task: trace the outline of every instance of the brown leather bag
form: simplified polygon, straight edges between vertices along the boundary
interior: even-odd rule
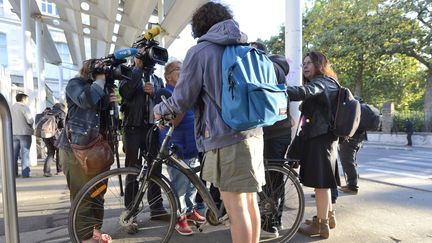
[[[109,144],[106,140],[103,139],[102,135],[99,134],[97,138],[87,145],[70,144],[73,152],[76,158],[80,163],[83,170],[86,175],[96,175],[102,172],[109,170],[114,161],[113,153]]]

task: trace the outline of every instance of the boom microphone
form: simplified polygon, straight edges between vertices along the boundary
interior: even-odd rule
[[[143,34],[142,34],[144,38],[148,41],[149,41],[155,37],[160,34],[161,30],[162,29],[158,26],[155,26],[150,29],[143,32]]]
[[[107,56],[107,58],[123,59],[130,56],[135,56],[136,53],[138,53],[138,49],[134,48],[126,48],[124,49],[118,50],[114,52],[114,53]]]

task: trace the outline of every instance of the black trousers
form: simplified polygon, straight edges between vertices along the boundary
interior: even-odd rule
[[[147,135],[151,130],[151,126],[133,127],[125,127],[124,142],[124,149],[126,157],[125,160],[125,165],[128,167],[134,167],[141,168],[143,161],[143,156],[149,152],[149,164],[154,159],[157,153],[158,145],[158,135],[157,131],[151,133],[151,142],[149,147],[147,149],[146,143]],[[161,188],[155,184],[150,182],[148,190],[147,197],[151,210],[163,209],[163,202],[161,196]],[[138,188],[138,184],[136,181],[136,176],[129,176],[126,178],[125,199],[125,206],[129,207],[136,195]],[[156,173],[162,174],[162,167],[160,166],[154,168]]]
[[[354,136],[347,141],[344,141],[339,144],[339,156],[346,179],[347,186],[353,189],[358,188],[357,183],[358,185],[358,178],[359,176],[357,168],[357,154],[364,140],[363,136]]]
[[[264,192],[268,195],[275,197],[273,200],[279,203],[278,208],[278,212],[270,217],[265,216],[261,218],[262,224],[263,229],[270,232],[272,227],[280,225],[285,197],[285,189],[283,185],[283,177],[280,173],[274,172],[269,172],[266,176],[266,184],[263,188],[263,192]],[[276,160],[284,159],[289,145],[292,139],[288,136],[284,136],[284,137],[268,139],[264,140],[264,158],[267,159],[269,163],[284,163]],[[273,158],[276,161],[272,161]]]
[[[51,173],[51,168],[50,170],[51,165],[54,160],[54,157],[56,154],[57,151],[57,157],[55,158],[58,158],[58,154],[57,149],[54,145],[55,139],[54,137],[51,138],[43,138],[43,141],[45,145],[47,148],[47,156],[45,160],[44,165],[43,172],[48,174]],[[58,173],[58,165],[56,168]],[[58,163],[58,161],[56,161],[56,166]]]
[[[414,133],[407,133],[407,144],[408,146],[412,146],[412,134]]]

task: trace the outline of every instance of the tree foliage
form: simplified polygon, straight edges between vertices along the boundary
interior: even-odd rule
[[[429,111],[432,117],[432,67],[431,63],[432,53],[431,35],[432,19],[431,20],[432,4],[431,0],[352,0],[348,1],[330,0],[316,0],[314,6],[304,12],[303,21],[303,51],[317,50],[326,54],[330,59],[341,83],[368,102],[379,107],[385,102],[393,101],[398,110],[420,110],[425,109],[427,119]],[[278,35],[265,42],[272,53],[284,53],[284,27],[282,26]]]

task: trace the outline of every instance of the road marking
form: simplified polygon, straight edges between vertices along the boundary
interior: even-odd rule
[[[371,168],[365,168],[365,170],[376,172],[387,174],[398,175],[403,176],[416,178],[426,180],[428,179],[430,175],[428,176],[421,176],[414,174],[403,172],[399,172],[386,170]],[[366,166],[362,166],[363,168]]]

